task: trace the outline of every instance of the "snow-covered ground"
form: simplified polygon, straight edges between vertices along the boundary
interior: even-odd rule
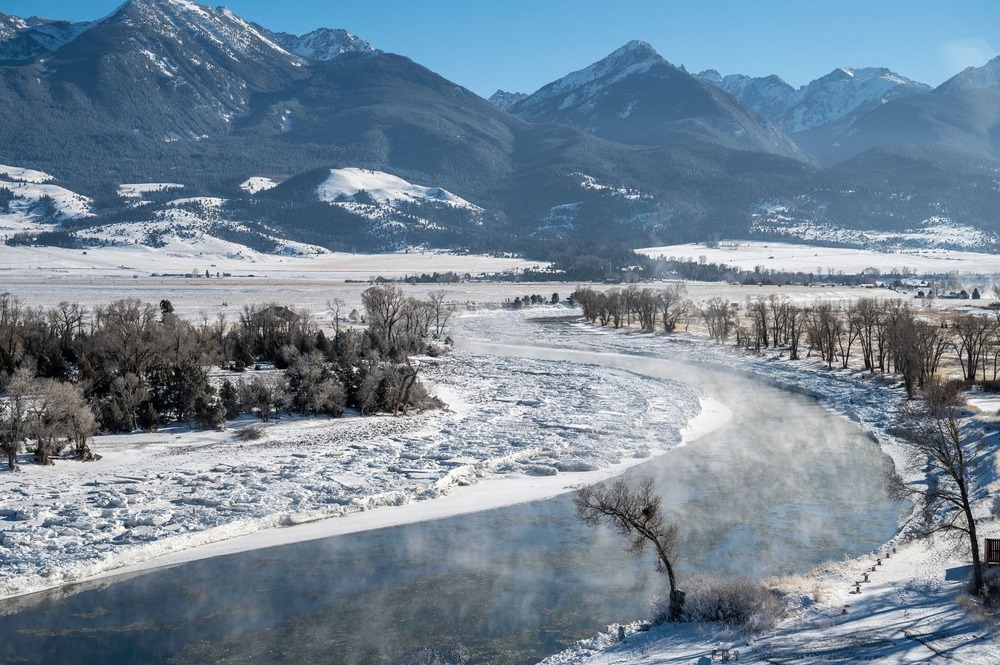
[[[166,429],[156,433],[98,437],[91,447],[103,458],[95,464],[61,460],[52,468],[36,467],[25,458],[21,474],[0,473],[0,538],[5,564],[0,572],[0,595],[10,596],[69,583],[199,545],[277,527],[436,498],[488,478],[515,477],[516,493],[491,483],[491,492],[449,507],[456,512],[553,495],[581,482],[602,478],[681,443],[681,430],[699,411],[699,395],[690,387],[671,385],[669,402],[664,396],[664,381],[587,365],[459,354],[441,361],[423,360],[420,374],[449,405],[448,410],[405,418],[285,419],[266,425],[266,436],[261,441],[241,442],[235,430],[250,422],[232,423],[228,432],[194,432]],[[336,533],[341,526],[330,522],[328,529],[272,534],[255,546]],[[697,422],[689,437],[721,419]],[[443,514],[433,508],[417,519]]]
[[[79,250],[50,247],[2,247],[0,254],[0,274],[7,278],[29,277],[33,279],[51,278],[54,283],[62,282],[67,276],[134,279],[160,275],[210,271],[213,276],[218,271],[227,272],[237,277],[354,280],[368,281],[380,276],[391,278],[437,272],[470,273],[474,275],[540,267],[539,262],[510,258],[416,250],[408,252],[380,254],[353,254],[321,251],[288,256],[262,253],[214,238],[210,239],[194,234],[198,237],[177,238],[176,243],[157,248],[134,245]],[[155,222],[151,222],[150,231],[158,230]],[[129,232],[141,231],[141,224]],[[171,235],[166,241],[175,243]]]
[[[887,275],[894,270],[922,274],[944,274],[956,271],[963,274],[1000,274],[1000,254],[935,248],[876,250],[816,246],[776,242],[746,241],[721,242],[716,248],[697,243],[645,248],[636,250],[649,256],[694,260],[704,257],[710,263],[722,263],[745,270],[754,270],[758,265],[770,269],[820,274],[831,274],[838,271],[848,274],[857,274],[868,268],[875,268]]]

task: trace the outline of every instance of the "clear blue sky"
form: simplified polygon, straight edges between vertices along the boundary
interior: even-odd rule
[[[486,97],[498,88],[528,93],[567,73],[590,64],[632,39],[648,41],[668,60],[695,72],[712,67],[722,73],[777,74],[797,87],[840,66],[884,66],[910,78],[937,85],[968,65],[980,66],[1000,51],[1000,0],[828,0],[684,0],[501,0],[356,0],[349,2],[322,0],[228,0],[222,3],[240,16],[275,30],[301,34],[319,27],[344,28],[384,50],[401,54]],[[110,13],[124,0],[0,0],[0,12],[72,20],[94,20]]]

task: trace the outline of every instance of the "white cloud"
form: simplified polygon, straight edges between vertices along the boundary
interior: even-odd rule
[[[970,66],[977,67],[981,66],[998,55],[997,51],[983,39],[963,39],[946,42],[941,48],[941,54],[948,69],[953,73],[957,73]]]

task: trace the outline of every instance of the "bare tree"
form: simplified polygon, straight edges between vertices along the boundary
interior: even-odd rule
[[[953,325],[956,338],[953,343],[959,361],[962,365],[966,380],[970,382],[975,381],[977,372],[984,359],[987,346],[994,333],[995,323],[993,319],[972,314],[963,314],[956,318]]]
[[[924,391],[924,403],[920,405],[908,404],[903,414],[902,436],[912,445],[910,469],[921,474],[929,470],[932,475],[925,484],[908,485],[898,476],[892,477],[891,486],[897,496],[922,499],[924,506],[925,526],[927,533],[950,531],[966,535],[971,549],[973,564],[973,593],[981,596],[985,589],[976,525],[972,505],[973,496],[978,489],[973,471],[977,456],[984,453],[983,440],[978,436],[968,436],[959,419],[959,412],[965,402],[960,389],[953,383],[929,382]]]
[[[709,335],[712,340],[723,344],[728,338],[734,324],[733,315],[729,301],[720,297],[714,297],[706,302],[705,306],[699,311],[708,329]]]
[[[362,293],[362,300],[367,316],[368,325],[374,336],[382,345],[384,350],[388,350],[395,342],[398,331],[398,325],[403,318],[407,301],[405,294],[399,287],[392,285],[386,286],[374,286],[367,289]]]
[[[578,515],[585,523],[595,526],[602,522],[610,525],[615,531],[628,539],[631,551],[639,555],[648,546],[654,547],[658,558],[658,568],[668,576],[670,588],[670,602],[669,619],[673,621],[679,620],[683,614],[684,593],[678,589],[673,563],[678,539],[678,528],[676,524],[665,520],[661,508],[661,498],[654,493],[652,478],[646,477],[634,488],[630,488],[624,479],[619,478],[611,485],[593,484],[580,487],[575,494],[574,501]]]
[[[878,329],[882,324],[882,318],[884,307],[880,302],[873,298],[863,297],[850,307],[848,311],[852,327],[857,333],[862,350],[862,356],[865,369],[874,374],[876,366],[875,358],[878,345]]]
[[[149,395],[149,390],[142,378],[134,374],[129,373],[115,378],[112,382],[109,389],[109,397],[120,413],[127,426],[129,431],[135,431],[138,427],[138,416],[139,408]]]
[[[678,320],[686,313],[687,307],[684,298],[687,292],[685,284],[681,283],[676,283],[661,289],[658,295],[658,305],[661,311],[661,318],[664,331],[669,332],[674,332],[676,328]]]
[[[327,301],[326,305],[334,324],[335,335],[339,335],[340,331],[340,321],[342,316],[342,312],[346,306],[346,302],[341,298],[337,297]]]
[[[27,404],[33,389],[34,375],[30,369],[23,367],[15,371],[9,382],[7,390],[8,395],[6,400],[0,403],[0,447],[6,453],[8,461],[8,467],[10,471],[19,471],[17,456],[22,447],[27,430],[26,415]]]
[[[445,303],[445,291],[440,291],[429,295],[429,305],[431,316],[431,320],[434,329],[433,338],[438,339],[444,330],[455,310],[454,304],[450,303]]]

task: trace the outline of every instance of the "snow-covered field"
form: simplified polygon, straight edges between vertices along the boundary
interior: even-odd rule
[[[649,256],[694,260],[704,257],[710,263],[721,263],[751,271],[760,266],[770,269],[820,274],[831,274],[838,271],[849,274],[857,274],[868,268],[875,268],[888,275],[894,270],[922,274],[945,274],[953,271],[962,274],[1000,274],[1000,254],[932,248],[910,249],[897,249],[882,251],[862,249],[813,246],[806,244],[752,241],[734,241],[713,247],[698,243],[645,248],[636,250]]]

